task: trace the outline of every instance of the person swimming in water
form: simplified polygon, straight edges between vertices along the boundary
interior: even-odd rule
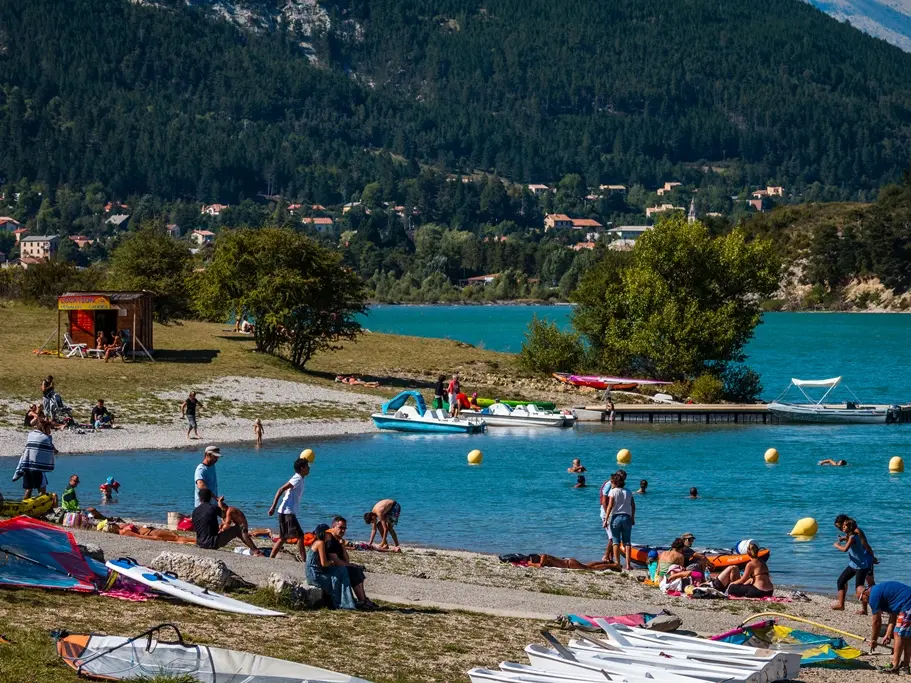
[[[696,487],[692,487],[689,493],[689,497],[692,499],[696,499],[700,496],[698,494],[698,490]]]
[[[567,470],[568,473],[583,473],[587,471],[585,467],[582,464],[580,458],[574,458],[571,465]]]
[[[586,487],[586,481],[585,476],[580,474],[577,478],[577,481],[573,488],[582,488]]]
[[[842,459],[837,461],[832,459],[825,459],[818,462],[818,466],[828,466],[843,467],[848,465],[847,461]]]
[[[644,480],[640,480],[640,488],[634,493],[638,494],[646,494],[647,492],[648,483],[647,480],[643,479]]]

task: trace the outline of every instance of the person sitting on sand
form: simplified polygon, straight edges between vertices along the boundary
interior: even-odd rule
[[[847,518],[842,521],[841,529],[845,535],[832,545],[838,550],[847,553],[848,559],[848,565],[842,572],[837,581],[838,599],[832,606],[832,610],[844,610],[847,590],[847,585],[851,578],[855,578],[855,595],[859,597],[865,584],[869,578],[871,586],[875,584],[873,577],[874,564],[877,560],[864,535],[858,528],[855,520]],[[859,614],[866,614],[866,607],[863,603]]]
[[[199,505],[193,510],[192,521],[196,537],[195,543],[199,547],[205,549],[218,549],[223,547],[233,540],[241,538],[255,555],[262,555],[246,531],[246,525],[237,524],[220,526],[220,515],[229,509],[220,498],[219,504],[212,504],[212,493],[208,488],[199,490]],[[246,522],[245,518],[241,519],[232,511],[231,521],[239,521]]]
[[[640,485],[639,489],[634,493],[638,494],[647,494],[648,481],[644,479],[640,481]]]
[[[582,464],[580,458],[576,458],[572,460],[571,466],[567,470],[568,473],[583,473],[587,471],[585,467]]]
[[[326,547],[327,541],[331,536],[328,525],[320,524],[315,528],[313,533],[315,538],[307,554],[305,574],[308,584],[320,588],[330,597],[332,609],[340,609],[353,610],[357,608],[354,598],[348,568],[334,563]]]
[[[304,478],[310,473],[309,462],[305,457],[300,457],[293,464],[294,475],[277,490],[272,504],[268,511],[268,515],[272,516],[278,509],[279,517],[279,536],[275,541],[270,554],[272,558],[277,557],[285,542],[292,538],[296,539],[301,562],[306,562],[306,552],[303,532],[297,517],[304,488]]]
[[[707,573],[711,568],[711,564],[703,554],[696,552],[693,548],[693,544],[695,540],[695,536],[688,531],[679,537],[685,542],[682,551],[685,561],[685,566],[689,569],[700,570]]]
[[[344,542],[344,537],[347,530],[347,521],[342,516],[335,516],[325,537],[325,549],[331,563],[337,566],[344,567],[348,574],[350,585],[355,596],[357,609],[372,610],[378,609],[377,605],[370,600],[366,595],[364,586],[366,577],[364,572],[365,566],[351,563],[349,555]]]
[[[113,416],[107,408],[103,399],[98,398],[92,410],[91,415],[91,423],[95,430],[100,429],[113,428],[114,424],[114,420]]]
[[[683,551],[685,547],[685,542],[680,538],[675,538],[669,549],[659,553],[657,575],[660,577],[667,573],[672,566],[677,565],[683,567],[686,563]]]
[[[371,534],[368,543],[372,545],[379,529],[381,536],[380,548],[388,548],[387,536],[391,535],[396,549],[400,546],[395,530],[401,511],[401,505],[392,499],[385,499],[378,502],[373,508],[371,512],[365,513],[364,520],[366,524],[372,525]]]
[[[692,499],[696,499],[699,497],[698,490],[696,487],[692,487],[689,492],[689,497]]]
[[[863,590],[861,597],[862,603],[868,607],[872,615],[871,624],[870,652],[873,653],[878,645],[878,641],[882,624],[882,613],[886,612],[895,618],[895,626],[892,633],[894,639],[891,666],[881,669],[883,673],[911,673],[911,611],[911,586],[895,581],[888,581]]]
[[[586,479],[584,475],[578,475],[576,483],[573,488],[585,488],[586,486]]]
[[[848,465],[847,460],[841,460],[825,459],[818,462],[818,466],[828,466],[843,467]]]
[[[768,567],[764,560],[759,558],[759,546],[755,543],[749,543],[747,551],[747,555],[751,558],[745,567],[741,577],[731,582],[727,590],[727,595],[732,597],[751,598],[755,599],[769,597],[773,595],[774,588]]]
[[[239,529],[239,536],[241,541],[257,556],[263,556],[263,554],[254,543],[249,532],[249,525],[245,514],[237,507],[228,506],[223,495],[217,499],[218,508],[224,518],[218,529],[219,536],[233,529]]]

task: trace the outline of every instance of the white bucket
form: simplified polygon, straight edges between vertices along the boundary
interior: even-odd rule
[[[186,516],[181,513],[177,512],[167,512],[167,528],[171,530],[178,530],[178,523]]]

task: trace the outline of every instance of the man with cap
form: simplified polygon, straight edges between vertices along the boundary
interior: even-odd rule
[[[711,565],[706,557],[700,553],[696,552],[692,547],[696,537],[692,533],[688,532],[679,537],[684,541],[685,546],[682,551],[687,569],[692,570],[697,570],[701,568],[707,572],[711,569]]]
[[[194,508],[200,504],[200,491],[207,488],[212,494],[210,504],[216,507],[218,495],[217,476],[215,467],[221,455],[220,448],[214,445],[208,445],[205,450],[202,462],[196,468],[194,478],[195,482],[194,499]]]

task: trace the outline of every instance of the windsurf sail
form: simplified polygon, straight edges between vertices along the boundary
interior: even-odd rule
[[[298,663],[232,650],[185,643],[174,625],[163,624],[134,637],[57,633],[57,650],[60,657],[81,675],[102,680],[128,680],[157,676],[179,676],[204,683],[362,683],[370,682],[349,675]],[[152,637],[168,626],[177,633],[177,642],[158,641]]]
[[[71,533],[53,525],[25,516],[21,516],[0,522],[0,585],[72,590],[86,592],[94,592],[96,577],[86,562]]]
[[[843,638],[824,636],[781,625],[771,620],[752,625],[741,627],[717,639],[724,642],[774,650],[801,653],[801,666],[850,666],[852,661],[862,654],[860,650],[848,645]]]

